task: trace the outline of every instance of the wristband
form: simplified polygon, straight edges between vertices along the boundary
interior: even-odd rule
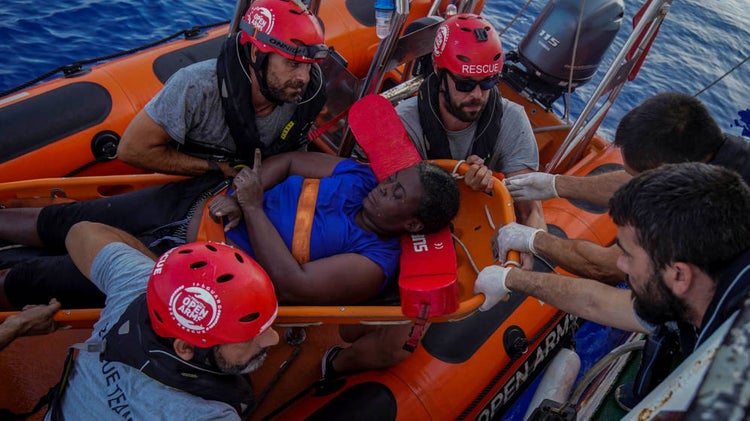
[[[218,163],[212,160],[208,159],[206,160],[209,166],[209,172],[218,172],[223,174],[223,172]]]

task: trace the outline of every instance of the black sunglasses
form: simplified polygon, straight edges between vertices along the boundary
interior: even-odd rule
[[[459,79],[454,75],[450,72],[445,72],[450,76],[454,83],[457,91],[466,93],[471,92],[479,85],[480,89],[484,91],[488,90],[495,86],[500,78],[499,74],[477,81],[475,80]]]
[[[298,61],[300,60],[317,61],[325,59],[329,54],[329,49],[325,44],[320,44],[293,46],[269,35],[260,31],[245,20],[240,20],[240,28],[245,31],[248,35],[256,37],[261,42],[272,45],[278,49],[287,53],[293,57],[292,60]]]

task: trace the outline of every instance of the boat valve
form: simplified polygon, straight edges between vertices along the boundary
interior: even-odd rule
[[[115,132],[106,130],[96,134],[92,140],[91,147],[92,153],[96,160],[97,161],[109,161],[115,159],[117,156],[117,148],[121,137]]]
[[[302,327],[290,327],[285,330],[284,334],[284,338],[287,343],[292,346],[296,346],[299,345],[306,340],[306,330]]]
[[[506,354],[510,356],[514,360],[520,357],[528,351],[528,340],[525,334],[521,328],[517,326],[511,326],[504,332],[503,341]]]

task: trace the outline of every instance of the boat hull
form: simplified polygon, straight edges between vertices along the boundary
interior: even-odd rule
[[[204,32],[201,36],[167,43],[88,68],[65,77],[51,80],[0,99],[0,182],[63,176],[95,176],[121,174],[136,174],[144,172],[116,159],[116,148],[125,129],[131,120],[162,87],[168,78],[179,69],[193,63],[218,56],[221,44],[229,26],[225,25]],[[322,1],[318,15],[325,24],[326,41],[347,63],[345,71],[357,79],[364,78],[377,49],[379,40],[375,33],[372,4],[342,0]],[[428,0],[413,0],[410,5],[410,13],[405,24],[427,14],[430,4]],[[482,9],[483,1],[476,5],[477,11]]]

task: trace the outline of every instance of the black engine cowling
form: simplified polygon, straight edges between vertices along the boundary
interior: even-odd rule
[[[571,66],[574,49],[576,57],[572,74],[572,88],[584,83],[593,77],[603,57],[621,26],[624,9],[623,0],[551,0],[545,7],[528,32],[519,44],[518,50],[520,62],[535,76],[549,83],[567,87],[571,77]],[[582,21],[577,46],[575,46],[579,15]],[[586,4],[581,15],[582,3]]]

